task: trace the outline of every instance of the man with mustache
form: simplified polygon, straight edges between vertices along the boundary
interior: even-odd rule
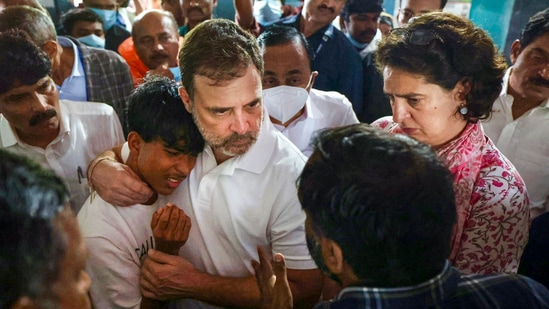
[[[132,30],[132,35],[131,39],[124,42],[119,49],[120,54],[124,57],[129,66],[135,86],[141,84],[144,77],[148,74],[154,74],[163,76],[180,81],[180,75],[177,63],[177,54],[179,47],[179,41],[178,24],[170,12],[159,10],[151,10],[142,13],[136,17]]]
[[[549,8],[533,15],[523,29],[520,38],[513,42],[510,56],[513,66],[508,69],[503,81],[503,88],[499,98],[494,102],[492,117],[483,123],[484,131],[493,141],[499,150],[513,163],[524,180],[530,197],[531,215],[531,220],[549,210],[549,147],[546,141],[549,128]]]
[[[70,37],[57,36],[53,21],[44,11],[32,7],[20,5],[12,5],[0,11],[0,32],[16,28],[24,31],[50,58],[52,72],[51,76],[58,90],[59,98],[79,102],[86,101],[106,103],[114,108],[124,129],[124,112],[126,105],[126,99],[133,88],[130,72],[128,66],[121,56],[112,51],[89,47]]]
[[[392,115],[392,112],[388,97],[383,93],[383,78],[375,66],[375,60],[374,53],[378,44],[382,37],[382,33],[378,28],[379,25],[378,20],[382,11],[382,1],[378,0],[348,0],[345,4],[340,15],[340,27],[345,30],[345,35],[361,56],[363,71],[363,98],[360,105],[355,104],[355,111],[360,121],[369,123],[384,116]]]
[[[96,155],[124,141],[122,129],[114,110],[108,105],[101,103],[77,102],[66,100],[59,100],[58,90],[51,76],[52,72],[48,56],[21,31],[10,30],[0,34],[0,101],[0,147],[31,158],[45,167],[52,170],[63,179],[69,188],[72,208],[76,213],[88,196],[89,192],[85,171],[88,164]]]
[[[262,99],[261,77],[263,72],[263,60],[255,38],[233,22],[223,19],[211,19],[200,24],[187,34],[179,55],[182,83],[179,93],[185,107],[191,114],[206,143],[203,152],[198,155],[194,169],[169,198],[191,218],[192,226],[187,243],[181,249],[177,257],[150,249],[141,269],[141,293],[148,298],[177,301],[182,308],[219,308],[215,306],[238,308],[258,308],[260,299],[250,260],[257,259],[257,245],[265,246],[274,252],[283,251],[289,255],[288,268],[288,280],[297,307],[310,308],[319,298],[322,278],[307,250],[304,229],[304,216],[297,198],[295,182],[305,162],[303,154],[266,119]],[[114,205],[133,205],[148,200],[152,192],[147,186],[133,177],[127,167],[115,162],[113,153],[106,153],[92,163],[89,172],[98,193],[103,199]]]
[[[304,34],[309,44],[312,54],[312,69],[319,72],[315,82],[315,88],[326,91],[336,91],[346,96],[351,102],[356,113],[362,104],[362,68],[359,55],[342,32],[332,25],[333,20],[339,15],[345,3],[345,0],[305,0],[302,11],[297,15],[286,17],[274,23],[274,25],[294,27]]]

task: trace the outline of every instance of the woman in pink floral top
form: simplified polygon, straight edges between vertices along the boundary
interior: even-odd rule
[[[478,120],[489,117],[492,105],[501,90],[501,80],[506,66],[505,61],[485,32],[477,28],[469,21],[450,14],[437,12],[419,16],[406,28],[395,29],[379,46],[376,54],[377,64],[384,77],[384,90],[390,99],[394,116],[381,118],[372,124],[390,132],[406,134],[432,146],[454,175],[458,221],[454,229],[449,260],[464,273],[486,274],[503,272],[515,274],[528,236],[529,208],[525,184],[513,165],[504,157],[485,134]]]

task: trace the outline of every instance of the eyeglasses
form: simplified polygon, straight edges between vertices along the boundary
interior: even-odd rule
[[[444,41],[434,30],[426,29],[414,29],[410,30],[405,28],[395,28],[390,31],[388,35],[401,36],[402,40],[411,45],[424,46],[428,45],[435,40],[439,40],[442,44]]]

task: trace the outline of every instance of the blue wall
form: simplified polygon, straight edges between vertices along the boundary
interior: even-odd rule
[[[475,24],[489,33],[497,46],[503,51],[506,41],[515,0],[473,0],[470,14],[470,18]]]

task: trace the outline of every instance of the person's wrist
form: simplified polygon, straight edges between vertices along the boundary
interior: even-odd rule
[[[87,173],[88,183],[93,190],[93,183],[92,179],[93,173],[98,164],[99,164],[104,161],[108,161],[117,162],[114,158],[107,156],[103,157],[102,157],[92,162],[92,163],[88,168]]]

